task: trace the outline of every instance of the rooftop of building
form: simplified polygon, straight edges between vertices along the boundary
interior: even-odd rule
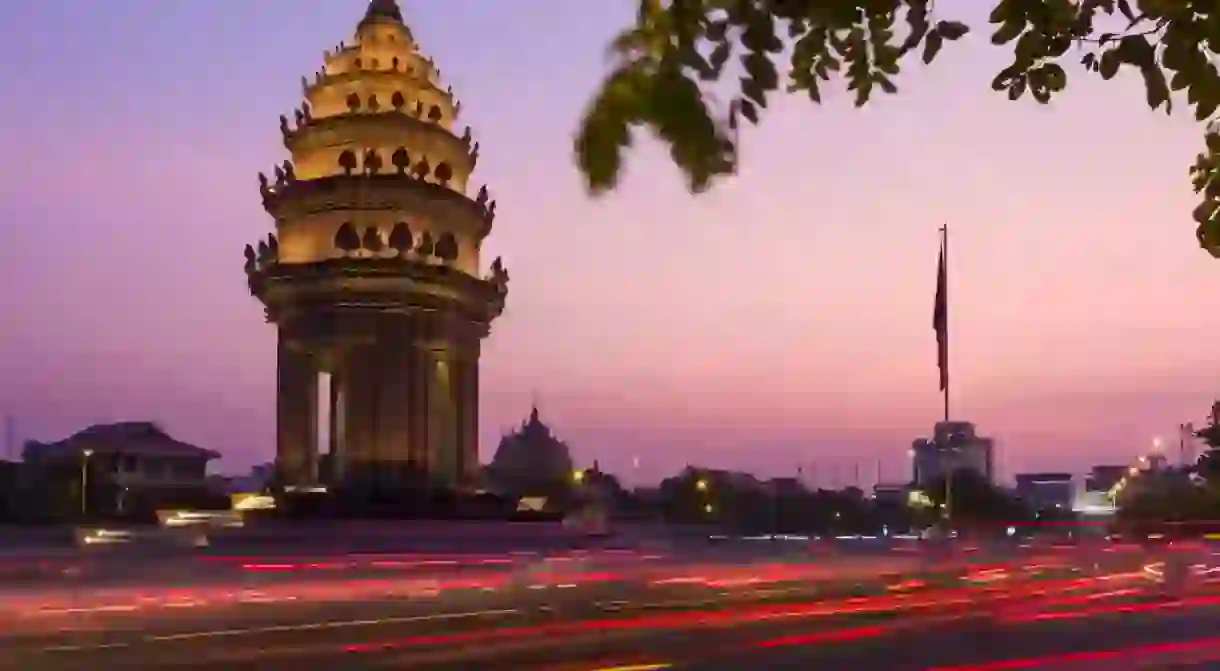
[[[60,441],[45,443],[34,441],[27,442],[24,452],[24,460],[37,459],[75,457],[88,451],[92,454],[124,454],[140,456],[181,457],[216,459],[221,456],[218,452],[206,449],[175,439],[154,422],[142,421],[129,421],[116,423],[91,425]]]

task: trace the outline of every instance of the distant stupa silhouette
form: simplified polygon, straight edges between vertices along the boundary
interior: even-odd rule
[[[571,476],[573,464],[569,448],[565,443],[554,436],[551,430],[540,418],[538,407],[534,404],[528,418],[517,430],[503,436],[494,454],[489,470],[494,482],[504,488],[512,490],[529,489],[566,482]]]

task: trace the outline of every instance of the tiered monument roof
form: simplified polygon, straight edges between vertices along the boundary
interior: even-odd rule
[[[323,68],[302,80],[303,103],[290,115],[280,116],[280,130],[291,159],[274,168],[273,178],[259,174],[264,207],[276,220],[276,233],[245,251],[252,292],[268,303],[269,315],[278,299],[266,290],[278,279],[314,281],[341,268],[343,273],[382,277],[409,276],[419,280],[416,294],[426,294],[422,285],[455,284],[461,292],[479,294],[483,285],[491,286],[493,318],[506,291],[507,274],[498,259],[491,264],[491,275],[480,277],[480,249],[494,222],[496,207],[486,186],[474,187],[469,183],[479,158],[479,145],[468,125],[459,134],[454,131],[462,107],[432,59],[422,53],[394,0],[372,0],[350,43],[343,41],[323,53]],[[453,270],[466,277],[449,277]]]

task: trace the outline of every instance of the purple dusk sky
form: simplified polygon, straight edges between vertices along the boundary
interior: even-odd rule
[[[408,22],[456,91],[485,151],[474,183],[489,182],[501,208],[485,257],[503,256],[513,277],[509,306],[483,351],[482,454],[489,459],[499,435],[526,415],[533,397],[580,462],[626,471],[637,454],[643,481],[693,462],[778,475],[813,461],[821,483],[859,463],[866,479],[879,459],[887,480],[903,476],[906,448],[940,417],[931,316],[939,225],[950,225],[954,412],[997,438],[1002,474],[1129,460],[1159,436],[1176,445],[1178,423],[1201,420],[1220,389],[1220,265],[1195,246],[1187,169],[1202,142],[1200,128],[1187,116],[1150,114],[1135,78],[1106,83],[1079,76],[1052,106],[1010,102],[987,87],[1007,55],[976,36],[949,46],[933,68],[917,68],[900,78],[901,93],[859,111],[839,92],[821,110],[794,96],[774,103],[762,128],[746,132],[742,176],[699,199],[690,197],[659,146],[644,141],[619,192],[597,202],[586,198],[571,158],[571,133],[604,68],[604,44],[635,12],[631,0],[404,0]],[[276,118],[299,103],[299,78],[319,68],[323,49],[351,36],[364,0],[155,1],[20,0],[5,9],[0,75],[7,87],[0,110],[0,311],[0,412],[15,417],[18,439],[57,440],[91,422],[154,419],[184,440],[225,452],[222,468],[238,472],[273,455],[274,333],[243,283],[241,247],[267,233],[272,222],[260,208],[256,175],[284,158]],[[982,26],[989,3],[958,0],[937,3],[943,13]]]

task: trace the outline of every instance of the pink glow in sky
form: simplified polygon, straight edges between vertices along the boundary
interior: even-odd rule
[[[745,137],[743,174],[702,198],[691,198],[660,147],[644,142],[620,191],[598,202],[586,199],[571,160],[571,133],[603,69],[603,44],[632,17],[634,1],[404,1],[408,21],[459,96],[484,150],[476,180],[491,184],[501,206],[487,256],[503,255],[514,279],[509,307],[484,351],[482,451],[488,458],[500,433],[526,415],[532,398],[580,460],[623,471],[640,455],[639,479],[654,479],[689,462],[779,474],[816,461],[820,473],[881,462],[886,479],[900,478],[909,441],[927,433],[940,412],[931,318],[938,226],[950,225],[954,412],[998,438],[1002,473],[1127,460],[1184,421],[1199,421],[1220,392],[1220,266],[1195,246],[1187,169],[1202,140],[1192,120],[1147,112],[1138,80],[1103,83],[1075,72],[1069,94],[1049,106],[1010,102],[987,87],[1006,56],[978,37],[949,46],[936,65],[901,77],[902,92],[859,112],[840,94],[819,109],[798,98],[782,98]],[[299,103],[299,77],[318,68],[323,49],[351,36],[363,0],[263,0],[259,2],[22,0],[8,9],[0,38],[11,58],[0,60],[6,103],[0,110],[0,310],[0,412],[15,416],[19,438],[57,439],[91,422],[149,418],[186,440],[225,452],[224,468],[241,471],[273,452],[274,333],[243,284],[241,248],[269,231],[271,220],[261,211],[255,174],[284,158],[276,118]],[[982,26],[986,2],[938,2],[939,11]]]

